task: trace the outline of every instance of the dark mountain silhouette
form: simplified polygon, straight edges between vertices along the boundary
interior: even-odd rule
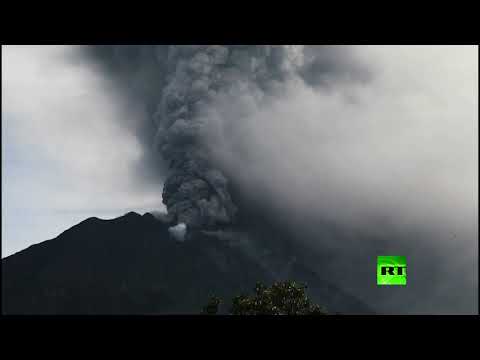
[[[2,260],[2,313],[7,314],[170,314],[199,313],[212,293],[226,300],[242,293],[250,293],[256,282],[261,281],[267,284],[286,278],[308,283],[308,292],[312,299],[332,312],[349,313],[368,313],[372,312],[363,303],[322,279],[306,267],[294,261],[276,267],[285,269],[281,275],[272,271],[274,260],[270,259],[263,261],[251,247],[213,233],[195,232],[182,242],[175,240],[168,232],[169,225],[159,220],[149,213],[142,216],[132,212],[112,220],[90,218],[74,226],[53,239],[32,246]]]

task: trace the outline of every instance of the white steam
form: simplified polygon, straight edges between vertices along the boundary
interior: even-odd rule
[[[174,226],[170,227],[169,227],[168,231],[175,240],[182,242],[185,240],[186,233],[187,231],[187,227],[185,223],[180,223]]]

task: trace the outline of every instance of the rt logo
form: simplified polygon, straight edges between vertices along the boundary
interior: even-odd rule
[[[407,282],[407,275],[406,256],[377,256],[377,285],[401,285],[405,286]]]

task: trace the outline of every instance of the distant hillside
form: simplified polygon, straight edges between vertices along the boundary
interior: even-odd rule
[[[30,247],[2,260],[2,313],[7,314],[168,314],[199,313],[211,294],[227,299],[250,291],[258,280],[268,284],[279,277],[242,245],[211,233],[196,232],[182,242],[176,240],[169,234],[167,225],[148,213],[142,216],[135,213],[130,213],[112,220],[90,218],[72,227],[55,238]],[[332,312],[351,313],[370,313],[369,309],[361,302],[320,278],[306,267],[295,262],[288,265],[288,270],[281,276],[308,283],[308,290],[311,298]]]

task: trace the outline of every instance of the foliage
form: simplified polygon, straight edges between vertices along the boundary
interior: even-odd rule
[[[215,296],[211,296],[207,305],[205,306],[204,307],[202,313],[205,314],[210,315],[214,315],[218,313],[219,306],[221,303],[221,299]]]
[[[254,289],[254,295],[250,296],[246,295],[235,296],[232,300],[232,305],[230,310],[230,314],[235,315],[327,315],[326,311],[316,304],[312,304],[310,300],[305,293],[306,285],[300,284],[293,281],[286,281],[284,282],[276,282],[271,287],[267,287],[261,283],[257,283]],[[207,305],[203,310],[208,309],[210,314],[216,314],[220,303],[220,299],[216,297],[212,297]]]

